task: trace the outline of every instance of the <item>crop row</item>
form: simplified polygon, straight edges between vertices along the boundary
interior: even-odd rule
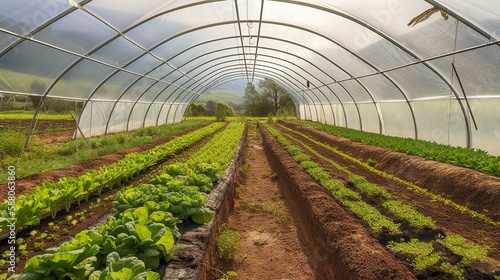
[[[377,174],[385,178],[396,181],[406,186],[410,191],[430,197],[433,200],[441,202],[445,205],[450,206],[458,210],[463,213],[470,215],[471,217],[479,219],[486,223],[494,225],[500,225],[500,222],[495,221],[485,215],[471,209],[466,206],[459,204],[455,202],[450,199],[438,194],[433,193],[426,189],[418,186],[410,182],[401,179],[393,175],[387,173],[372,166],[368,163],[362,161],[358,159],[346,154],[338,150],[297,131],[294,131],[284,126],[280,126],[289,130],[298,135],[307,139],[312,142],[325,148],[354,163],[367,169],[372,172]]]
[[[361,131],[347,128],[328,125],[320,123],[310,122],[300,122],[301,124],[358,142],[391,149],[395,151],[405,153],[411,155],[416,155],[424,158],[468,168],[492,175],[496,176],[500,176],[500,156],[492,156],[486,151],[479,149],[470,149],[462,147],[457,147],[424,140],[383,135],[374,133]]]
[[[224,130],[213,137],[205,146],[206,147],[199,150],[191,156],[188,163],[195,166],[197,162],[204,162],[221,166],[222,169],[226,169],[236,150],[245,128],[245,123],[241,122],[231,122]]]
[[[389,218],[384,216],[375,208],[362,200],[358,193],[344,186],[342,181],[334,179],[316,163],[310,159],[307,155],[303,153],[299,147],[293,145],[277,130],[265,124],[266,128],[278,141],[311,176],[320,182],[323,186],[329,190],[331,194],[354,213],[366,222],[375,232],[379,233],[385,228],[386,228],[393,233],[399,233],[400,224],[398,224]]]
[[[394,199],[392,195],[383,188],[366,180],[366,178],[352,173],[351,171],[325,156],[316,151],[312,148],[306,145],[299,140],[289,135],[290,138],[299,143],[313,154],[318,157],[331,164],[334,168],[347,174],[349,177],[348,181],[357,188],[360,192],[364,193],[370,197],[378,198],[380,204],[389,211],[401,219],[408,221],[409,225],[418,228],[426,228],[431,229],[435,227],[435,222],[429,217],[423,215],[417,211],[411,206]],[[319,142],[315,143],[324,146],[328,146]],[[314,139],[307,138],[312,141]],[[285,129],[289,128],[283,127]]]
[[[209,222],[214,215],[205,207],[206,194],[210,192],[223,171],[222,167],[227,166],[234,155],[244,129],[244,123],[235,124],[231,123],[214,137],[218,140],[211,140],[189,159],[189,163],[181,163],[171,164],[165,167],[147,183],[118,192],[113,202],[113,207],[117,210],[116,214],[108,218],[107,223],[94,230],[85,230],[76,235],[74,239],[54,249],[49,249],[46,254],[34,257],[29,260],[22,275],[16,275],[10,279],[61,279],[65,277],[75,279],[159,279],[159,274],[150,270],[159,266],[161,260],[169,261],[173,255],[175,242],[180,236],[177,225],[181,220],[190,219],[196,223],[200,224]],[[219,155],[210,163],[195,160],[204,158],[205,151],[212,151],[212,155]]]
[[[461,278],[464,271],[464,267],[469,265],[473,262],[487,262],[487,250],[456,234],[445,236],[438,235],[435,240],[428,242],[421,242],[414,238],[409,243],[402,240],[400,242],[390,241],[387,247],[391,250],[403,253],[407,255],[413,268],[419,273],[426,269],[437,270],[453,274]],[[395,234],[399,231],[399,225],[383,215],[374,208],[363,201],[359,194],[344,186],[342,181],[332,179],[326,171],[316,163],[310,160],[309,156],[302,153],[300,148],[291,144],[280,132],[266,125],[268,130],[288,151],[294,158],[311,176],[317,180],[326,188],[345,206],[362,219],[376,232],[380,232],[385,227]],[[315,155],[330,163],[336,168],[349,174],[349,181],[365,194],[379,198],[382,205],[401,219],[407,220],[410,226],[414,228],[432,228],[436,225],[432,219],[421,214],[411,207],[395,199],[381,187],[366,181],[364,177],[356,175],[331,160],[320,154],[313,149],[290,136],[288,136]],[[439,253],[434,250],[433,243],[440,243],[462,258],[461,263],[453,265],[442,259]],[[424,245],[432,249],[421,251]]]
[[[74,239],[66,242],[55,248],[47,249],[45,253],[29,259],[24,268],[24,274],[15,275],[8,279],[159,279],[159,274],[149,271],[158,267],[161,260],[167,261],[171,259],[174,252],[173,248],[176,240],[180,237],[177,225],[182,219],[190,219],[199,224],[206,223],[212,219],[213,215],[204,205],[206,198],[205,191],[211,191],[214,182],[200,170],[201,173],[196,173],[185,165],[177,164],[164,170],[172,173],[161,173],[162,180],[161,184],[155,179],[146,184],[128,188],[117,193],[112,205],[118,212],[110,217],[105,224],[95,229],[82,231],[76,235]],[[210,175],[212,167],[205,165]],[[124,278],[117,278],[121,273]]]
[[[127,188],[117,193],[112,206],[117,210],[116,214],[108,218],[107,223],[94,230],[85,230],[76,235],[74,239],[65,243],[54,249],[49,249],[46,254],[34,257],[28,261],[23,274],[14,276],[10,279],[60,279],[67,277],[74,279],[159,279],[159,274],[150,270],[159,266],[161,260],[169,261],[175,252],[174,245],[180,236],[177,226],[182,220],[190,219],[197,224],[208,223],[214,216],[205,206],[206,194],[210,193],[234,154],[244,129],[244,123],[230,124],[215,136],[221,144],[215,146],[209,141],[190,158],[189,163],[181,163],[171,164],[163,168],[158,175],[152,176],[147,184]],[[219,155],[210,162],[196,161],[211,155]],[[212,151],[208,155],[205,151]]]
[[[65,177],[60,179],[57,183],[53,181],[45,182],[34,188],[32,194],[18,197],[15,201],[7,201],[0,205],[0,226],[5,226],[14,219],[17,228],[24,225],[38,225],[43,214],[49,212],[55,217],[61,205],[68,211],[75,200],[78,204],[83,200],[88,200],[90,194],[95,193],[100,194],[104,187],[111,189],[117,186],[144,171],[177,152],[191,145],[204,137],[213,133],[222,127],[224,123],[214,123],[205,127],[175,139],[169,142],[144,152],[127,154],[125,158],[113,164],[103,167],[98,170],[90,170],[80,177]]]

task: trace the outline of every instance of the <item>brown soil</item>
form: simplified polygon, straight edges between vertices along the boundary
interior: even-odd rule
[[[34,139],[38,142],[40,142],[44,144],[51,144],[55,143],[68,142],[72,140],[74,135],[74,131],[72,130],[68,130],[66,131],[54,132],[50,133],[46,133],[34,135]]]
[[[75,130],[75,121],[71,120],[38,120],[35,127],[34,134],[41,133],[52,130]],[[26,128],[30,127],[31,123],[31,120],[0,120],[0,130],[13,130],[17,131],[26,132]]]
[[[477,171],[448,164],[425,159],[417,156],[412,156],[388,149],[351,141],[347,139],[334,136],[334,135],[307,127],[288,122],[282,122],[297,131],[312,136],[317,140],[328,144],[348,154],[365,161],[369,159],[375,159],[379,164],[379,169],[426,188],[437,194],[443,194],[450,197],[454,201],[464,205],[478,212],[483,213],[495,220],[500,221],[500,178],[488,175]]]
[[[243,178],[239,183],[240,190],[239,197],[235,201],[234,210],[227,223],[227,229],[238,231],[241,235],[240,248],[233,262],[229,263],[220,260],[218,269],[223,272],[236,271],[238,275],[237,279],[315,279],[315,274],[307,260],[307,256],[300,244],[297,234],[297,229],[285,204],[283,195],[279,190],[276,175],[271,168],[267,160],[257,133],[255,126],[249,129],[249,143],[246,168],[244,166]],[[222,275],[217,270],[213,270],[214,279],[219,279]]]
[[[464,203],[472,209],[488,209],[487,214],[493,218],[498,217],[498,200],[499,196],[496,190],[499,185],[494,185],[499,179],[475,171],[436,162],[429,161],[380,148],[354,142],[312,129],[289,123],[285,125],[321,142],[365,161],[369,158],[376,160],[380,165],[379,169],[391,172],[403,179],[436,193],[444,192],[454,201],[458,203]],[[301,146],[294,138],[305,144],[329,159],[347,168],[353,173],[364,176],[369,181],[383,187],[400,200],[412,205],[421,213],[432,218],[436,221],[436,228],[446,234],[458,234],[478,244],[482,244],[490,247],[489,256],[492,260],[500,260],[500,232],[497,226],[490,224],[459,211],[452,207],[433,200],[427,196],[410,191],[406,186],[378,175],[359,165],[299,135],[276,126],[287,138],[291,142]],[[333,168],[331,164],[309,152],[303,151],[332,175],[331,176],[346,182],[348,177],[345,173]],[[460,191],[456,190],[458,183],[451,174],[456,172],[463,175]],[[436,232],[409,232],[408,234],[423,238],[427,234],[432,238]],[[380,241],[385,244],[388,240],[398,240],[400,236],[379,236]],[[493,198],[477,199],[488,192]],[[421,166],[432,166],[432,169],[421,170]],[[491,183],[491,188],[484,187]],[[487,271],[496,268],[488,267]],[[492,204],[491,200],[497,202]]]
[[[291,211],[299,232],[299,236],[311,254],[308,260],[312,267],[316,268],[315,279],[415,279],[410,270],[390,253],[375,239],[370,234],[349,212],[344,210],[329,193],[307,174],[266,130],[260,130],[263,134],[263,140],[267,156],[271,164],[278,174],[280,188],[285,195],[285,199]]]

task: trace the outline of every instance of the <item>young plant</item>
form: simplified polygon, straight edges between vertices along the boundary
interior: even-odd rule
[[[236,254],[240,247],[240,241],[241,237],[239,232],[227,229],[225,225],[223,225],[219,234],[216,239],[217,249],[219,255],[223,260],[228,261],[233,260]]]

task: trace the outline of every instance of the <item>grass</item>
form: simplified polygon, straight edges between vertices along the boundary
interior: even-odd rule
[[[230,261],[235,258],[236,254],[240,247],[240,242],[241,236],[239,232],[232,230],[226,228],[226,225],[223,225],[219,234],[216,239],[217,249],[219,255],[222,259],[226,261]]]
[[[31,120],[33,117],[34,111],[14,110],[8,110],[10,111],[6,111],[0,112],[0,120]],[[39,113],[38,115],[38,119],[43,120],[72,120],[71,114],[67,113],[58,113],[52,112],[50,113]]]
[[[8,166],[15,166],[16,170],[16,178],[22,178],[34,174],[45,172],[64,167],[97,157],[114,153],[121,150],[144,144],[179,133],[183,131],[198,127],[207,123],[205,120],[193,120],[177,123],[164,125],[156,127],[149,127],[129,132],[120,133],[90,138],[91,149],[88,149],[83,140],[67,142],[54,147],[40,144],[34,144],[30,146],[29,150],[19,153],[9,154],[0,154],[0,183],[5,183],[7,180],[7,172],[5,171]],[[5,143],[5,138],[0,134],[0,143]]]

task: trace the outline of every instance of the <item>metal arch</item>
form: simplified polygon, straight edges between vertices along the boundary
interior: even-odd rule
[[[453,17],[454,17],[464,24],[478,33],[482,36],[489,40],[490,40],[495,37],[491,34],[490,34],[486,31],[477,25],[456,13],[448,7],[443,4],[439,3],[438,1],[432,0],[423,0],[433,6],[437,7],[443,10],[446,10],[447,13]]]
[[[260,71],[263,71],[263,75],[262,73],[261,77],[273,77],[279,81],[283,82],[280,77],[282,76],[280,75],[276,76],[274,72],[268,72],[264,70],[261,70],[259,69],[257,76],[259,76]],[[231,75],[239,77],[243,77],[245,76],[243,71],[237,69],[231,73],[227,73],[226,76],[227,78],[230,74]],[[185,104],[189,104],[194,101],[194,97],[199,96],[200,95],[193,95],[193,98],[187,103]],[[312,114],[311,109],[312,108],[309,108],[310,114]],[[290,97],[293,98],[293,96]],[[236,74],[231,74],[234,73]],[[287,84],[289,83],[284,83]]]
[[[63,11],[58,15],[52,18],[43,24],[30,31],[28,34],[32,36],[37,33],[49,26],[53,23],[70,14],[76,10],[78,9],[75,7],[70,7],[70,8],[64,11]],[[4,56],[5,54],[23,42],[28,40],[23,36],[18,36],[18,40],[10,44],[10,45],[0,52],[0,57]],[[85,4],[92,1],[93,0],[87,0],[83,2]],[[20,35],[22,34],[17,34]]]
[[[293,1],[284,1],[282,2],[286,2],[294,4]],[[444,79],[445,81],[444,77],[441,76],[443,75],[437,75]],[[459,103],[460,103],[462,108],[463,108],[463,106],[460,102],[460,100]],[[437,74],[439,73],[437,72],[433,71]],[[452,86],[451,85],[452,90],[454,90]],[[304,5],[306,4],[302,4],[300,5]],[[448,83],[447,83],[448,85],[450,84]],[[467,118],[466,121],[467,123]],[[199,4],[198,2],[197,4]],[[456,99],[458,100],[460,99]]]
[[[259,48],[264,49],[283,53],[297,58],[304,61],[317,69],[324,74],[330,78],[335,81],[335,78],[307,60],[293,53],[288,52],[283,50],[279,50],[274,48],[264,47]],[[190,47],[183,50],[170,58],[172,59],[178,56],[187,51],[199,46],[217,41],[232,39],[236,38],[236,36],[231,37],[224,37],[217,39],[215,39],[196,44]],[[327,83],[323,85],[327,86],[333,95],[336,96],[342,109],[344,116],[346,120],[348,119],[345,110],[343,102],[337,95],[329,86]],[[328,63],[333,63],[337,68],[352,77],[352,75],[348,74],[347,70],[331,61]],[[345,87],[341,84],[339,84],[346,92],[351,98],[354,101],[353,97]],[[324,59],[328,59],[315,51],[306,47],[310,51],[311,51],[320,56]],[[276,40],[284,41],[285,40],[264,36],[260,37]],[[295,42],[287,41],[287,42],[303,47],[305,47]],[[357,103],[354,103],[358,111],[358,116],[360,117],[359,109],[357,107]],[[220,50],[224,50],[232,48],[237,48],[235,47],[229,47],[231,48],[219,49]],[[277,57],[273,57],[277,59],[282,59]],[[249,35],[244,37],[250,37]]]
[[[183,9],[188,8],[199,5],[206,4],[214,2],[218,2],[222,0],[206,0],[208,1],[194,3],[174,8],[155,15],[152,17],[150,17],[145,20],[122,31],[116,29],[111,25],[102,19],[91,12],[84,8],[82,10],[100,21],[113,30],[118,34],[113,36],[109,39],[103,42],[102,44],[88,52],[86,56],[94,53],[100,49],[106,46],[111,42],[120,37],[123,38],[144,51],[142,54],[133,59],[128,63],[123,66],[113,73],[107,78],[109,78],[115,75],[119,71],[123,71],[122,68],[139,59],[145,55],[150,54],[161,63],[160,65],[165,64],[169,66],[173,69],[178,71],[183,75],[183,73],[174,67],[173,67],[166,62],[151,54],[149,50],[142,48],[140,45],[124,36],[125,33],[146,22],[161,15]],[[85,109],[86,105],[91,99],[98,89],[103,83],[100,83],[98,87],[90,94],[85,103],[84,107]],[[109,116],[106,125],[105,134],[107,131],[109,123],[109,119],[116,105],[120,101],[117,99]],[[80,62],[85,57],[82,57],[69,67],[68,71]],[[138,80],[145,77],[150,78],[145,75],[139,75]],[[62,75],[55,79],[55,82],[57,82],[63,77]],[[90,1],[86,1],[80,5],[82,7]],[[71,9],[73,11],[78,8],[75,7]],[[120,99],[123,95],[123,92],[120,96]]]
[[[309,100],[302,99],[298,100],[293,92],[289,94],[290,98],[292,99],[295,105],[296,110],[299,112],[297,103],[298,104],[304,103],[304,105],[307,105],[308,101]],[[236,74],[226,73],[223,77],[219,78],[214,81],[213,81],[211,87],[214,83],[215,84],[219,83],[219,81],[227,79],[235,76],[240,77],[240,75]],[[306,110],[309,110],[309,114],[312,115],[311,108],[310,106],[305,106],[304,109],[304,113],[307,113]],[[266,75],[262,74],[264,75],[260,75],[263,79],[264,78],[272,76],[268,74]],[[294,92],[298,92],[299,91],[294,91]],[[258,76],[260,76],[259,75],[255,75]],[[279,79],[278,82],[280,82]]]
[[[233,81],[237,80],[241,80],[241,79],[240,75],[229,75],[231,76],[226,75],[225,77],[213,82],[213,83],[209,85],[209,87],[214,88],[224,83]],[[297,104],[300,103],[295,97],[294,95],[289,95],[293,102],[295,106],[296,112],[296,117],[299,112]],[[258,74],[254,76],[257,77],[259,77],[263,79],[267,77],[266,76]],[[191,100],[189,101],[191,102],[195,101],[193,100],[195,99]],[[282,85],[281,85],[282,87],[284,86]],[[289,90],[287,89],[286,89],[287,91]]]
[[[239,35],[241,46],[241,47],[244,59],[243,59],[246,72],[248,78],[248,66],[245,57],[246,57],[244,44],[243,39],[243,33],[241,27],[241,22],[239,12],[238,4],[238,0],[234,0],[235,7],[236,11],[237,20],[238,28],[240,36]]]
[[[281,2],[295,5],[304,6],[323,11],[339,16],[358,24],[364,27],[385,39],[411,56],[419,61],[421,59],[416,54],[394,39],[380,30],[372,26],[360,19],[350,15],[334,10],[324,7],[319,6],[314,4],[298,2],[294,0],[271,0],[274,1]],[[425,61],[420,62],[430,70],[436,74],[439,78],[445,82],[452,91],[462,111],[462,112],[466,126],[467,136],[466,142],[469,149],[471,146],[471,139],[472,137],[470,129],[470,124],[468,119],[466,110],[463,104],[460,100],[458,93],[453,86],[437,69],[430,65]]]
[[[280,75],[276,75],[276,73],[272,72],[268,72],[267,76],[269,77],[269,76],[277,78],[278,80],[285,79],[289,82],[293,84],[293,82],[284,77],[283,77]],[[231,73],[237,73],[240,77],[244,77],[244,71],[243,71],[240,69],[237,69]],[[168,109],[167,114],[167,118],[170,113],[170,109],[173,107],[171,105]],[[185,101],[184,100],[188,95],[184,95],[183,100],[180,101],[181,102]],[[178,106],[177,106],[175,110],[176,110],[174,114],[176,114],[176,113]],[[266,73],[266,71],[262,69],[263,73]],[[182,95],[178,95],[177,97],[181,96]],[[267,75],[262,74],[265,76]],[[195,97],[194,94],[193,97]],[[284,83],[287,84],[289,83]],[[187,102],[186,103],[187,105]]]
[[[212,26],[223,25],[221,24],[225,24],[228,22],[221,22],[223,23],[219,23],[207,25],[188,30],[177,34],[161,42],[155,46],[151,48],[151,50],[167,42],[172,39],[182,35],[186,34]],[[375,104],[376,104],[375,99],[374,101],[373,97],[369,91],[360,82],[360,84],[368,94],[374,103]],[[380,131],[382,129],[381,126],[381,117],[379,109],[375,106],[376,109],[378,114]],[[318,33],[313,33],[315,32],[312,33],[317,35],[322,36],[330,41],[335,44],[336,44],[340,46],[341,45],[327,37],[325,37]],[[143,21],[144,22],[145,22],[163,14],[167,13],[166,12],[155,15]],[[360,126],[362,130],[362,125],[361,116],[359,112],[360,111],[358,111],[358,115],[360,119]],[[140,24],[138,24],[124,31],[124,33],[134,28]],[[303,29],[303,30],[308,32],[312,32],[313,31],[307,29]],[[356,56],[355,54],[350,51],[351,50],[346,49],[347,51]],[[230,20],[229,24],[234,24],[235,22]],[[299,27],[293,26],[294,28],[298,28]],[[241,23],[239,20],[237,24]],[[177,70],[179,69],[177,68],[173,68]],[[360,109],[356,106],[358,110]],[[347,89],[346,92],[348,92]]]
[[[214,88],[218,86],[220,84],[227,82],[239,80],[243,80],[243,79],[242,75],[238,74],[234,74],[230,76],[225,76],[224,80],[226,81],[214,84],[209,85],[209,88]],[[201,95],[202,94],[196,94],[198,95],[194,95],[188,100],[187,100],[186,104],[191,104],[195,101],[197,97]],[[269,76],[257,74],[254,77],[262,78],[263,79]],[[290,97],[294,103],[295,107],[297,107],[295,104],[299,103],[297,102],[292,94]],[[189,106],[185,107],[188,108]],[[182,114],[185,114],[185,110],[184,113]]]
[[[214,81],[210,84],[209,84],[211,88],[216,87],[221,84],[231,81],[236,80],[241,80],[241,76],[238,74],[233,74],[229,75],[226,75],[223,77]],[[294,103],[298,103],[300,101],[295,100],[295,95],[290,95],[289,93],[289,95],[294,102]],[[256,75],[256,76],[261,78],[264,79],[269,76],[263,75]],[[286,85],[286,90],[292,89],[287,85]],[[282,82],[278,80],[277,82],[281,83]],[[284,86],[281,84],[282,87],[285,87],[285,86]]]
[[[336,65],[338,68],[347,73],[347,71],[341,67],[335,64],[335,63],[319,53],[312,49],[308,48],[311,51],[315,53],[328,61],[332,64]],[[144,123],[145,123],[149,110],[156,99],[163,94],[163,93],[163,92],[165,89],[159,93],[155,98],[146,111]],[[197,46],[201,45],[202,44],[198,44],[188,49],[185,49],[181,52],[169,59],[167,60],[170,60],[175,57],[188,50]],[[219,40],[223,40],[238,37],[236,36],[234,37],[228,37],[222,38]],[[164,44],[173,38],[170,38],[164,41],[160,44],[157,47],[160,45]],[[347,89],[344,88],[349,95],[350,95]],[[200,29],[203,28],[205,28],[205,25],[204,27],[200,27]],[[216,40],[212,40],[208,42],[211,42]],[[177,37],[177,35],[176,35],[172,37]],[[171,97],[168,97],[167,99],[168,100]],[[213,26],[214,25],[210,25],[209,27]],[[286,53],[290,54],[291,53],[285,52]],[[344,116],[345,114],[345,109],[344,111]],[[358,110],[358,115],[360,114]],[[237,47],[232,47],[235,48],[239,48]],[[168,74],[165,76],[164,77],[168,76]],[[275,50],[276,49],[271,49],[273,50]],[[171,73],[175,71],[170,72]],[[332,80],[334,80],[333,77]],[[233,23],[232,21],[231,24]],[[186,33],[188,32],[183,32]],[[353,75],[348,75],[351,76]],[[357,103],[356,106],[357,108]],[[301,47],[303,47],[302,45]],[[262,46],[261,48],[263,48]],[[272,48],[268,48],[270,49]],[[351,97],[352,99],[352,96]],[[339,100],[340,102],[340,99]],[[343,108],[343,105],[342,106]],[[158,117],[159,119],[159,116]]]
[[[265,54],[260,54],[259,57],[265,57],[274,59],[288,63],[292,65],[306,73],[318,82],[324,84],[312,74],[307,70],[293,62],[285,60],[286,59]],[[219,59],[228,58],[234,56],[239,56],[239,54],[235,54],[233,55],[229,55],[223,56],[209,60],[186,72],[188,73],[195,70],[204,65]],[[328,97],[320,90],[319,91],[323,96],[333,112],[332,104]],[[334,91],[328,86],[327,87],[332,93],[332,94],[336,96],[340,103],[343,108],[343,104]],[[300,76],[302,76],[291,68],[283,66],[293,72]],[[324,73],[320,68],[316,68],[321,72],[328,76],[333,80],[335,80],[330,76],[326,73]],[[221,63],[233,62],[237,60],[227,60]],[[320,101],[321,105],[322,107],[324,103]],[[333,115],[334,121],[335,123],[335,115]],[[209,69],[206,69],[202,72],[205,72]],[[326,115],[324,112],[324,116],[326,120]],[[266,60],[264,61],[266,62],[272,63]],[[200,81],[204,79],[201,77]],[[275,62],[271,64],[276,64]],[[280,65],[282,64],[277,64]]]
[[[221,65],[223,63],[238,61],[237,59],[235,60],[227,60],[221,63],[208,68],[193,77],[195,77],[206,72],[213,67]],[[306,78],[289,67],[288,67],[283,64],[282,66],[292,72],[293,72],[304,79],[304,80],[308,80]],[[202,66],[207,63],[217,60],[218,59],[212,59],[190,70],[191,71],[192,71]],[[308,72],[308,71],[297,65],[294,65],[297,67],[314,78],[314,76]],[[210,72],[203,77],[198,80],[202,81],[206,78],[205,77],[218,70],[213,70],[215,71]],[[320,90],[319,90],[323,95],[329,104],[331,104],[327,96]],[[224,57],[220,57],[220,58],[224,58],[232,56],[236,56],[234,55],[229,55]],[[264,61],[266,62],[274,65],[278,64],[270,62],[268,61]],[[191,90],[196,91],[196,87]],[[322,81],[316,80],[320,83]],[[317,96],[315,97],[319,100],[320,100]],[[262,56],[266,56],[268,55],[264,55]],[[280,60],[279,58],[276,59]]]
[[[270,39],[277,40],[299,46],[299,47],[304,48],[314,53],[327,61],[331,64],[335,65],[338,69],[346,73],[348,76],[353,77],[349,72],[342,67],[337,64],[336,63],[317,51],[306,46],[299,44],[295,42],[282,39],[274,38],[265,36],[261,36],[261,37]],[[341,84],[339,84],[346,92],[351,98],[354,102],[358,115],[358,117],[360,121],[360,127],[362,127],[361,116],[357,102],[355,101],[353,97],[347,89]],[[195,47],[200,45],[202,44],[196,44],[195,46],[188,48],[177,54],[171,58],[169,60],[181,54],[182,53]],[[267,49],[276,50],[276,49],[261,47],[259,48],[263,49]],[[327,38],[327,39],[335,44],[337,44],[337,43]],[[361,86],[369,93],[367,89],[362,85]],[[343,110],[347,121],[347,117],[344,109]],[[282,51],[280,51],[288,54],[290,53]],[[212,42],[214,40],[212,40],[208,42]],[[326,87],[329,84],[325,84]],[[336,80],[334,79],[332,78],[332,80]],[[190,60],[193,61],[194,59]]]
[[[285,23],[264,21],[262,22],[267,23],[286,26],[305,31],[311,33],[315,35],[323,38],[342,48],[356,57],[369,65],[371,65],[350,50],[334,40],[324,35],[305,28]],[[179,33],[159,43],[156,47],[161,45],[177,37],[199,30],[215,26],[223,25],[228,24],[235,24],[235,21],[226,21],[202,26]],[[379,108],[375,105],[376,103],[372,95],[363,84],[359,82],[356,78],[351,75],[349,75],[365,90],[370,98],[371,98],[375,108],[379,122],[379,128],[380,134],[382,129],[381,114]],[[341,69],[337,64],[323,55],[315,51],[314,52],[321,56],[327,60],[327,61]],[[360,120],[360,127],[362,131],[362,124],[361,115],[358,110],[358,116]],[[357,103],[353,98],[353,100],[356,104],[357,111],[359,108]],[[376,70],[377,70],[374,66],[370,66]],[[342,86],[348,93],[349,91]],[[292,44],[296,44],[295,42],[291,42]],[[310,47],[309,50],[313,51]],[[410,112],[414,112],[411,109]],[[349,73],[344,70],[344,72]],[[298,46],[305,47],[300,45]],[[416,125],[416,122],[413,123]],[[352,97],[353,96],[349,94]]]
[[[224,77],[217,80],[210,84],[209,85],[210,88],[214,88],[221,84],[228,82],[237,80],[241,80],[241,76],[237,74],[232,74],[234,75],[225,75]],[[297,105],[296,104],[300,102],[295,99],[295,95],[290,95],[289,93],[289,95],[294,103],[296,108],[297,108]],[[268,76],[262,75],[256,75],[256,77],[260,77],[260,78],[264,79]],[[287,85],[286,90],[288,90],[289,89]],[[282,87],[284,86],[282,85],[281,85]]]
[[[300,88],[300,86],[298,86],[284,75],[273,72],[270,71],[272,70],[263,69],[259,69],[259,71],[261,71],[264,73],[270,73],[273,75],[271,76],[280,77],[277,79],[281,81],[282,79],[286,80],[291,84],[293,84],[296,88]],[[240,73],[241,69],[237,69],[238,65],[237,64],[233,66],[233,68],[227,70],[231,70],[233,71],[223,74],[225,73],[221,73],[224,75],[227,74],[236,73]],[[300,85],[300,82],[296,79],[292,77],[291,76],[292,79],[297,81]],[[180,94],[176,96],[176,100],[177,98],[182,95]],[[267,68],[272,68],[270,67],[269,67]],[[286,83],[284,84],[289,84],[287,83]],[[183,96],[188,96],[186,95],[185,95]]]
[[[292,56],[294,56],[302,60],[303,60],[312,65],[329,77],[333,80],[335,80],[335,79],[325,72],[313,64],[301,57],[291,53],[284,51],[271,48],[267,48],[261,47],[261,48],[279,52],[282,52]],[[337,95],[337,98],[341,105],[343,109],[343,105],[342,101]],[[224,40],[234,38],[236,37],[225,37],[227,38],[222,38],[219,40]],[[161,91],[155,98],[154,100],[156,100],[162,93]],[[146,111],[145,118],[143,123],[143,127],[147,117],[147,112]],[[347,117],[344,109],[343,110],[345,119],[346,118],[347,120]],[[148,111],[150,110],[148,109],[152,106],[152,102],[147,110]],[[335,92],[333,90],[332,93],[336,96]],[[213,52],[219,51],[224,49],[220,49]],[[275,57],[276,59],[280,59],[279,57]],[[237,47],[230,47],[233,48],[239,48]],[[348,94],[350,93],[345,89]],[[208,41],[211,42],[215,40],[213,40]],[[186,51],[185,49],[183,52]],[[346,72],[345,69],[344,72]],[[229,49],[231,48],[226,48]]]
[[[259,26],[257,34],[257,39],[254,56],[254,65],[252,73],[252,81],[253,83],[255,68],[255,66],[257,62],[257,57],[258,51],[261,32],[262,22],[263,13],[264,9],[264,0],[262,0],[261,3],[260,15],[259,20]],[[238,0],[234,0],[236,1]],[[243,45],[242,46],[243,48]]]
[[[172,91],[171,95],[166,99],[168,100],[169,97],[170,99],[170,96],[175,93],[175,91],[179,90],[178,89],[176,90],[173,92]],[[159,120],[159,119],[157,119],[157,124]],[[182,85],[181,86],[181,87],[185,85],[184,84]],[[166,102],[165,100],[164,105]],[[322,109],[324,110],[323,106]],[[326,98],[327,100],[329,99],[327,98]],[[217,51],[212,51],[215,52]],[[148,110],[149,112],[149,107]],[[313,51],[312,49],[311,51]],[[200,55],[199,57],[201,57]],[[200,84],[199,82],[198,84]],[[159,118],[159,116],[157,117]],[[319,98],[318,99],[319,101]]]
[[[283,71],[269,66],[263,66],[261,67],[273,69],[281,72]],[[284,76],[280,75],[282,77],[290,82],[291,82],[289,79]],[[170,106],[168,110],[167,115],[170,114],[170,110],[172,106]],[[175,98],[174,103],[181,95],[181,94],[180,94]],[[269,71],[271,70],[263,69],[259,69],[262,71]],[[318,116],[319,112],[317,112],[317,108],[315,106],[316,113]],[[239,64],[237,64],[233,66],[238,68]],[[296,79],[292,77],[290,76],[292,75],[286,74],[291,77],[291,78],[296,80]],[[229,68],[228,66],[228,70],[231,70],[235,68]],[[181,102],[186,98],[182,98]],[[209,74],[206,75],[210,75],[210,72]],[[299,84],[301,83],[299,82],[298,82]],[[276,72],[271,72],[274,73]],[[186,96],[188,95],[183,95]],[[259,66],[261,66],[260,64]],[[217,75],[216,73],[215,75]],[[299,86],[298,88],[300,88]],[[324,108],[323,109],[324,111]]]
[[[335,80],[331,75],[325,72],[320,68],[310,62],[299,56],[289,52],[272,48],[264,47],[259,48],[264,49],[284,53],[296,57],[302,60],[316,68],[321,72],[333,80]],[[330,61],[325,57],[318,53],[314,50],[307,47],[294,42],[284,40],[275,38],[269,38],[273,39],[286,42],[297,45],[303,48],[305,48],[318,55],[325,59],[336,66],[342,71],[346,73],[352,77],[352,75],[348,74],[348,71],[333,62]],[[336,93],[330,88],[328,84],[322,83],[324,85],[328,88],[333,95],[337,97],[342,108],[344,115],[344,119],[348,120],[342,100],[338,97]],[[353,97],[345,87],[341,84],[339,84],[351,98],[354,101]],[[356,102],[354,102],[355,106],[358,111],[358,116],[361,120],[361,118],[358,106]],[[322,93],[328,101],[331,107],[332,105],[329,98]],[[279,60],[282,59],[276,56],[268,56]],[[188,61],[188,63],[194,60],[195,59]],[[199,56],[200,57],[203,55]],[[333,108],[332,111],[333,113]]]
[[[233,65],[229,65],[231,66],[225,66],[223,67],[210,72],[211,73],[206,74],[201,80],[203,80],[208,76],[213,76],[208,78],[211,79],[215,76],[219,75],[220,74],[224,74],[224,71],[220,72],[218,71],[225,68],[227,68],[228,71],[233,69]],[[256,64],[256,66],[258,66],[275,70],[280,71],[284,71],[271,66]],[[295,71],[288,67],[284,66],[280,65],[285,68],[289,71],[293,72],[299,76],[300,78],[300,75]],[[321,103],[320,99],[316,95],[315,93],[311,93],[315,96],[319,103]],[[324,111],[324,109],[322,106],[323,116],[325,119],[326,117],[326,115]],[[320,89],[319,91],[324,95],[322,91]],[[273,65],[275,65],[275,63],[270,63]],[[312,97],[311,100],[313,100]]]

